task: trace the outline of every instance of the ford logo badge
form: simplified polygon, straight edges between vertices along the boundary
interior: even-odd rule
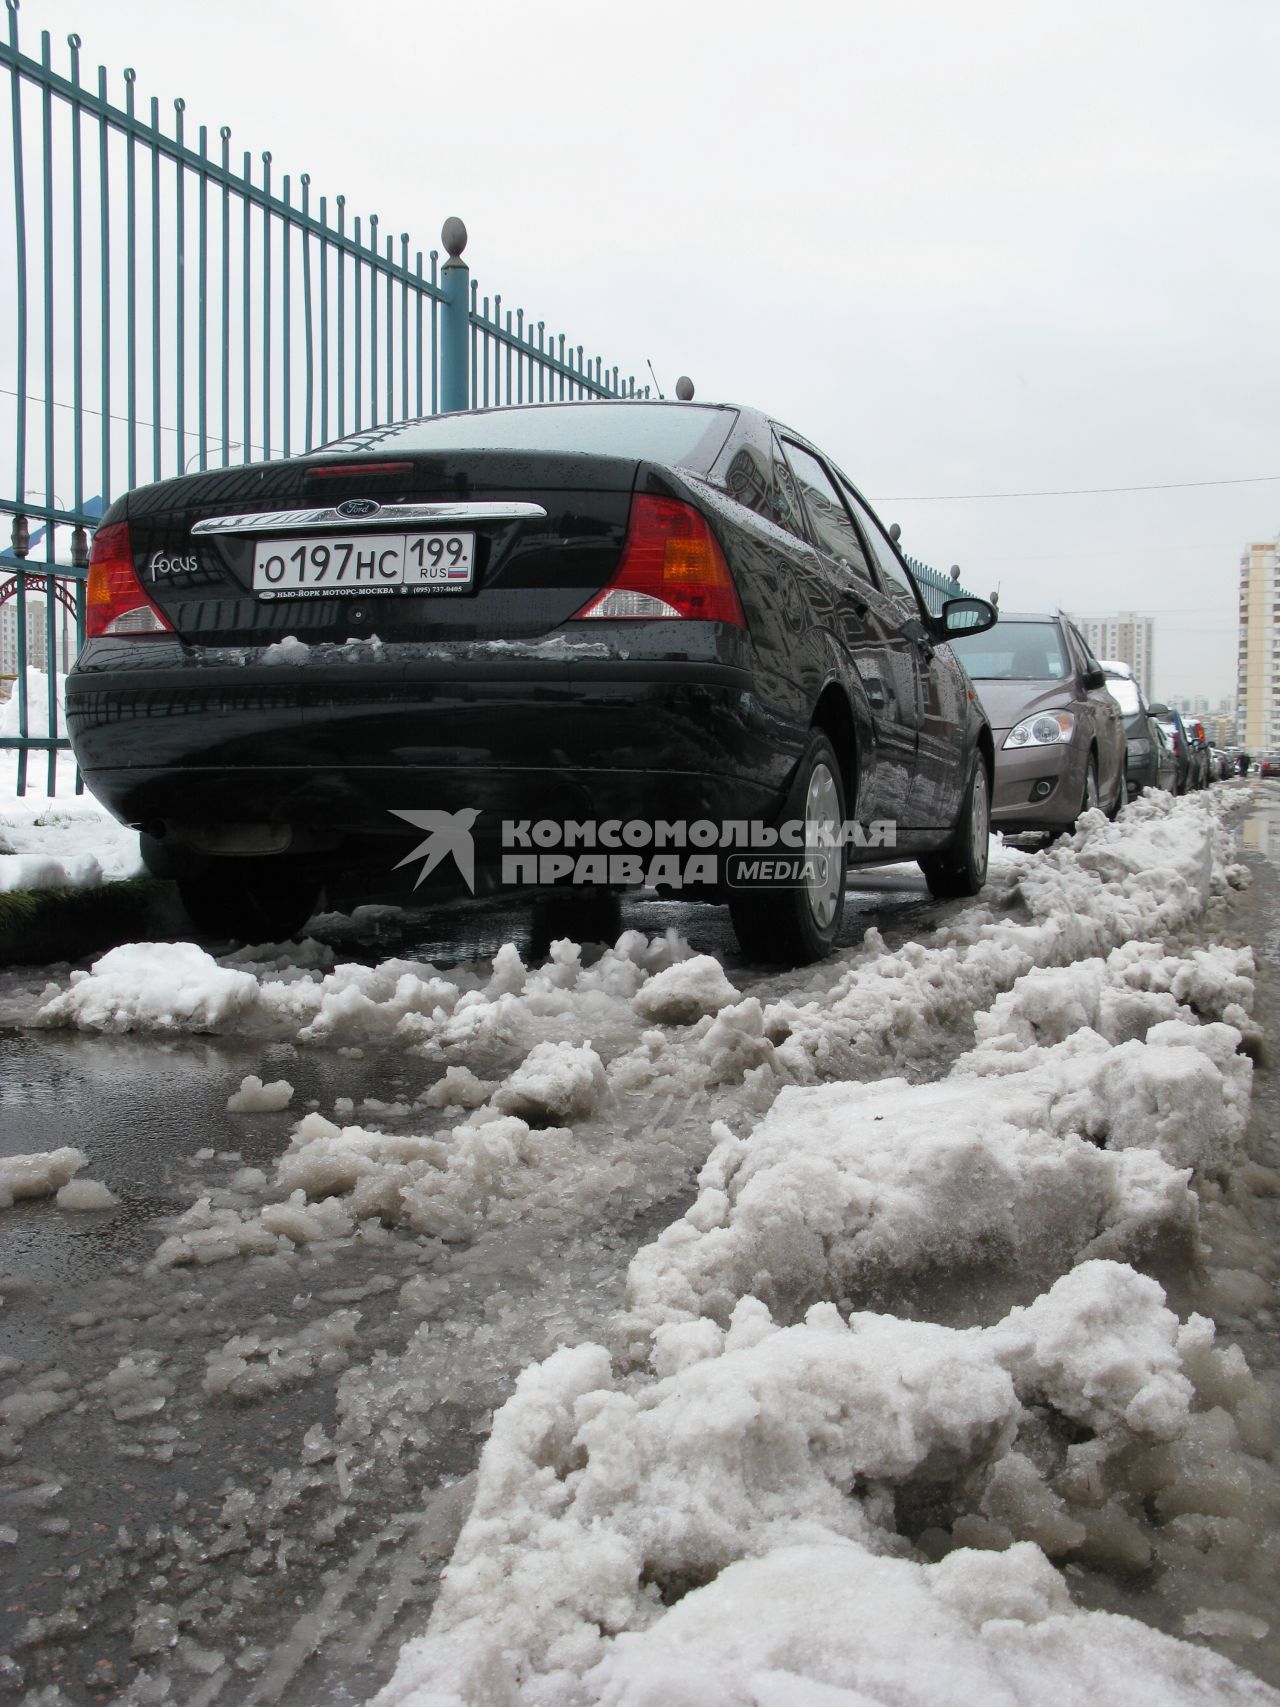
[[[376,501],[368,499],[352,499],[339,504],[336,509],[337,515],[347,518],[363,518],[377,514],[382,506]]]

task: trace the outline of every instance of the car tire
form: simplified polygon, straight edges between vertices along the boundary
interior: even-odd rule
[[[1095,755],[1091,754],[1087,764],[1082,800],[1072,827],[1078,824],[1080,818],[1086,812],[1100,806],[1100,797],[1097,760]]]
[[[199,875],[181,876],[176,880],[180,898],[199,938],[216,941],[232,939],[250,943],[287,940],[296,936],[315,910],[321,894],[321,883],[277,862],[262,863],[240,859],[212,861]]]
[[[985,884],[988,866],[990,829],[990,782],[981,753],[975,753],[962,807],[949,845],[938,852],[921,857],[919,863],[931,895],[939,900],[975,896]]]
[[[839,846],[826,851],[828,859],[823,878],[796,889],[733,890],[729,895],[730,916],[743,954],[753,961],[790,966],[809,964],[825,957],[838,941],[843,913],[847,847],[841,839]],[[813,729],[800,759],[779,822],[834,820],[838,830],[845,820],[846,806],[839,759],[829,738],[822,730]]]

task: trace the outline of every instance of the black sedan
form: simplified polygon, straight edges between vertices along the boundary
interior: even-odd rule
[[[729,904],[744,950],[764,960],[816,959],[838,935],[847,862],[917,857],[935,894],[974,894],[985,879],[993,751],[988,722],[945,640],[995,620],[985,600],[959,599],[931,616],[893,541],[841,471],[801,436],[752,409],[631,401],[541,405],[439,416],[367,430],[304,457],[183,477],[134,491],[107,510],[91,547],[87,640],[67,686],[68,725],[86,783],[122,821],[139,827],[150,868],[175,878],[196,925],[212,935],[281,935],[303,924],[324,888],[335,905],[368,897],[407,900],[424,876],[470,886],[674,882]]]

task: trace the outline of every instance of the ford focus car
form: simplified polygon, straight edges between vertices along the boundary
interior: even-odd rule
[[[931,616],[892,539],[838,467],[800,435],[750,408],[632,401],[526,406],[438,416],[365,431],[304,457],[183,477],[131,492],[108,509],[91,546],[87,640],[68,683],[68,726],[85,781],[122,821],[140,828],[148,865],[175,878],[194,921],[208,933],[265,937],[298,928],[318,899],[409,898],[433,856],[413,857],[439,828],[434,876],[495,882],[500,840],[512,823],[755,823],[772,838],[783,821],[876,823],[892,837],[846,838],[790,887],[737,889],[718,872],[707,893],[729,902],[744,949],[762,959],[812,960],[836,940],[848,860],[916,857],[937,894],[974,893],[985,877],[993,751],[987,720],[945,640],[995,620],[986,601],[959,598]]]

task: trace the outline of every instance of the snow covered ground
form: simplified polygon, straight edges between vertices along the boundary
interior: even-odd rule
[[[176,1302],[130,1342],[104,1303],[75,1328],[111,1358],[93,1377],[12,1369],[0,1400],[0,1452],[17,1464],[46,1451],[41,1431],[87,1401],[170,1457],[202,1411],[330,1392],[264,1495],[233,1488],[199,1536],[185,1514],[167,1566],[136,1608],[133,1650],[147,1689],[203,1675],[202,1699],[286,1700],[304,1648],[340,1623],[358,1583],[378,1585],[359,1634],[366,1649],[419,1625],[379,1700],[386,1707],[614,1706],[1280,1701],[1243,1663],[1274,1675],[1277,1481],[1265,1388],[1192,1294],[1229,1328],[1275,1324],[1273,1290],[1243,1269],[1213,1269],[1207,1238],[1228,1246],[1232,1196],[1280,1188],[1244,1151],[1255,1035],[1253,952],[1232,935],[1231,793],[1146,799],[1039,854],[1002,849],[980,902],[950,910],[927,940],[889,949],[878,933],[820,968],[763,978],[730,971],[677,937],[629,933],[590,965],[570,942],[529,968],[513,949],[447,972],[422,962],[343,963],[325,943],[256,947],[216,961],[190,944],[125,946],[31,998],[25,1023],[136,1047],[210,1036],[258,1052],[260,1065],[219,1092],[231,1115],[277,1134],[254,1163],[209,1151],[191,1159],[191,1195],[114,1301],[150,1285]],[[279,1575],[290,1550],[322,1567],[315,1595],[275,1654],[235,1645],[255,1590],[223,1585],[234,1615],[209,1645],[210,1560],[243,1553]],[[63,1212],[115,1184],[89,1147],[9,1160],[10,1196],[72,1192]],[[396,1063],[397,1085],[308,1107],[275,1063],[327,1058],[331,1083],[373,1061]],[[356,1541],[359,1503],[391,1488],[397,1515]],[[466,1514],[427,1624],[423,1560],[446,1549]],[[488,1435],[473,1478],[467,1439]]]
[[[105,881],[133,877],[143,873],[137,834],[117,822],[89,793],[75,794],[75,767],[69,753],[60,753],[56,770],[56,794],[49,796],[46,756],[32,752],[28,758],[26,792],[17,795],[18,756],[14,750],[0,748],[0,891],[95,888]],[[28,668],[28,735],[48,735],[47,677],[37,669]],[[19,734],[19,707],[16,692],[0,705],[0,737]],[[60,707],[65,689],[65,677],[57,676],[54,685]]]

